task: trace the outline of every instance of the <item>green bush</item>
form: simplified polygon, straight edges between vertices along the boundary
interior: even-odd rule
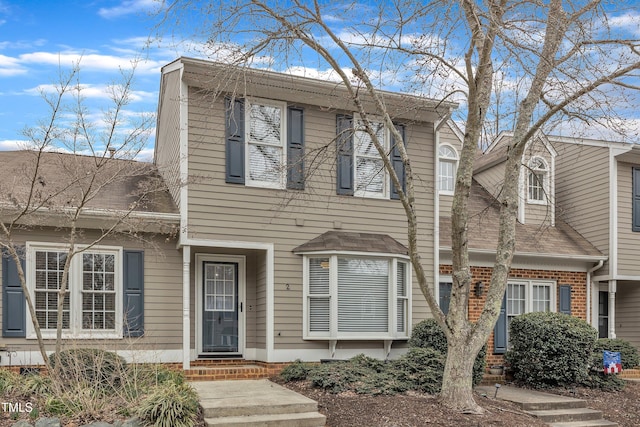
[[[436,350],[445,355],[447,354],[448,348],[446,337],[442,329],[434,319],[427,319],[416,324],[412,330],[411,338],[408,343],[410,347],[425,348],[431,348]],[[479,352],[474,362],[473,373],[473,386],[480,384],[484,374],[486,361],[486,345],[484,345]]]
[[[636,348],[630,343],[622,339],[612,339],[602,338],[597,340],[593,352],[599,356],[599,363],[602,367],[603,359],[603,350],[618,352],[621,352],[622,366],[623,369],[631,369],[640,366],[640,357]]]
[[[518,382],[536,388],[541,388],[559,386],[572,386],[586,382],[588,378],[588,371],[591,360],[591,355],[597,336],[597,331],[583,320],[565,314],[555,313],[535,312],[522,315],[513,319],[510,324],[510,348],[506,355],[506,359],[514,373],[514,379]]]
[[[306,380],[311,368],[309,364],[302,362],[299,358],[292,363],[286,366],[280,373],[280,377],[288,382],[293,381]]]
[[[397,360],[393,361],[393,365],[395,376],[401,384],[405,384],[405,389],[419,390],[427,393],[434,394],[439,392],[441,387],[445,361],[444,354],[432,348],[425,348],[413,347],[404,355]]]
[[[166,382],[154,388],[152,392],[141,401],[138,412],[138,416],[144,425],[160,427],[190,427],[195,425],[198,416],[199,408],[198,398],[196,393],[187,383],[177,384],[170,382]]]
[[[102,389],[111,389],[119,386],[121,377],[126,369],[126,361],[120,356],[115,353],[99,349],[87,348],[75,348],[61,351],[59,355],[60,362],[60,366],[56,366],[56,359],[55,354],[49,355],[49,360],[54,372],[58,375],[62,383],[70,385],[80,382],[89,384]]]
[[[319,365],[310,370],[308,377],[313,386],[327,390],[333,393],[339,393],[343,391],[356,389],[353,385],[361,380],[371,373],[371,371],[357,364],[346,361],[336,361],[338,362],[324,363]]]
[[[580,384],[581,386],[606,391],[619,391],[623,389],[625,385],[625,381],[617,375],[613,374],[604,374],[603,370],[594,370],[590,370],[587,378]]]

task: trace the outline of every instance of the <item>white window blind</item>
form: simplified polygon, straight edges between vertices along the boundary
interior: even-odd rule
[[[396,278],[397,294],[396,332],[406,332],[406,317],[408,300],[407,277],[407,263],[401,262],[397,262]]]
[[[283,137],[283,107],[258,103],[251,103],[248,107],[248,121],[249,125],[248,144],[248,165],[249,179],[253,181],[276,184],[283,182],[284,162]]]
[[[355,170],[356,183],[355,188],[356,192],[362,194],[369,193],[383,196],[385,192],[385,188],[386,176],[383,162],[375,146],[372,138],[370,134],[364,130],[364,125],[359,121],[359,126],[354,135],[356,151]],[[373,130],[379,142],[386,148],[385,133],[385,129],[383,123],[371,122]]]
[[[385,260],[375,260],[338,258],[338,332],[388,332],[389,289],[389,262]]]
[[[330,265],[329,258],[311,258],[309,262],[309,330],[312,332],[330,332]]]

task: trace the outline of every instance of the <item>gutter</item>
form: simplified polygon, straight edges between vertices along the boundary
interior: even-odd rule
[[[435,300],[439,302],[439,288],[438,284],[439,280],[439,270],[440,256],[439,251],[440,247],[439,240],[440,231],[439,222],[440,212],[438,180],[439,174],[439,157],[440,131],[441,127],[450,119],[452,113],[450,109],[447,115],[434,124],[434,207],[434,212],[433,245],[434,280],[433,289]]]

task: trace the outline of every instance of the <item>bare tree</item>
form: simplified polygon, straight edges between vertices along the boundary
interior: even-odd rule
[[[55,322],[55,354],[59,354],[63,344],[63,331],[69,321],[69,277],[72,260],[117,233],[138,236],[141,225],[134,215],[136,211],[144,209],[154,193],[164,188],[160,178],[154,178],[151,165],[133,160],[147,142],[154,119],[153,113],[133,114],[126,109],[131,101],[134,70],[123,72],[121,81],[111,84],[107,90],[110,103],[99,118],[94,117],[83,95],[79,64],[75,64],[69,72],[61,72],[57,83],[42,90],[41,94],[49,109],[47,118],[23,132],[28,141],[22,151],[2,154],[4,160],[0,190],[2,201],[0,205],[0,249],[15,262],[41,355],[47,368],[51,368],[48,361],[42,328],[50,329]],[[27,285],[26,275],[21,262],[26,256],[22,244],[24,233],[44,224],[51,225],[52,221],[64,244],[65,251],[58,254],[58,261],[57,297],[51,297],[57,308],[53,321],[42,317]],[[100,225],[96,233],[87,233],[83,225],[89,215],[100,214]],[[127,188],[124,192],[113,193],[113,188]]]
[[[284,4],[260,0],[239,0],[220,3],[198,3],[178,0],[166,2],[162,22],[176,32],[183,21],[200,30],[210,57],[230,64],[279,67],[283,64],[332,70],[346,89],[399,194],[406,214],[410,258],[420,287],[433,314],[448,338],[448,352],[441,394],[443,404],[470,413],[482,412],[472,396],[472,369],[474,357],[488,339],[499,314],[514,251],[518,191],[517,184],[525,145],[538,130],[550,130],[556,123],[607,124],[616,114],[617,101],[631,101],[627,94],[638,89],[637,73],[640,66],[639,41],[628,39],[609,19],[622,13],[598,0],[552,0],[548,2],[495,0],[479,1],[470,0],[421,2],[394,0],[376,8],[371,4],[293,0]],[[406,188],[404,192],[376,134],[365,99],[373,101],[375,115],[381,117],[397,141],[401,140],[379,88],[397,87],[442,100],[457,100],[464,104],[457,117],[464,125],[464,141],[457,173],[452,215],[453,283],[448,315],[442,313],[423,267],[417,243],[417,229],[422,225],[414,207],[415,196],[411,163],[402,144],[397,145],[406,170]],[[468,249],[468,205],[475,156],[485,131],[489,136],[503,130],[512,130],[501,198],[499,241],[488,295],[481,315],[474,323],[466,317],[472,277]]]

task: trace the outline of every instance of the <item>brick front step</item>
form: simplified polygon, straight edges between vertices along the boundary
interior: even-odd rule
[[[268,378],[277,375],[283,368],[287,364],[277,363],[268,363],[234,359],[236,360],[199,360],[191,363],[191,369],[184,371],[185,376],[187,380],[196,381],[236,380],[251,379],[259,379]]]
[[[640,369],[636,368],[632,369],[625,369],[620,373],[620,377],[624,379],[640,379]]]

